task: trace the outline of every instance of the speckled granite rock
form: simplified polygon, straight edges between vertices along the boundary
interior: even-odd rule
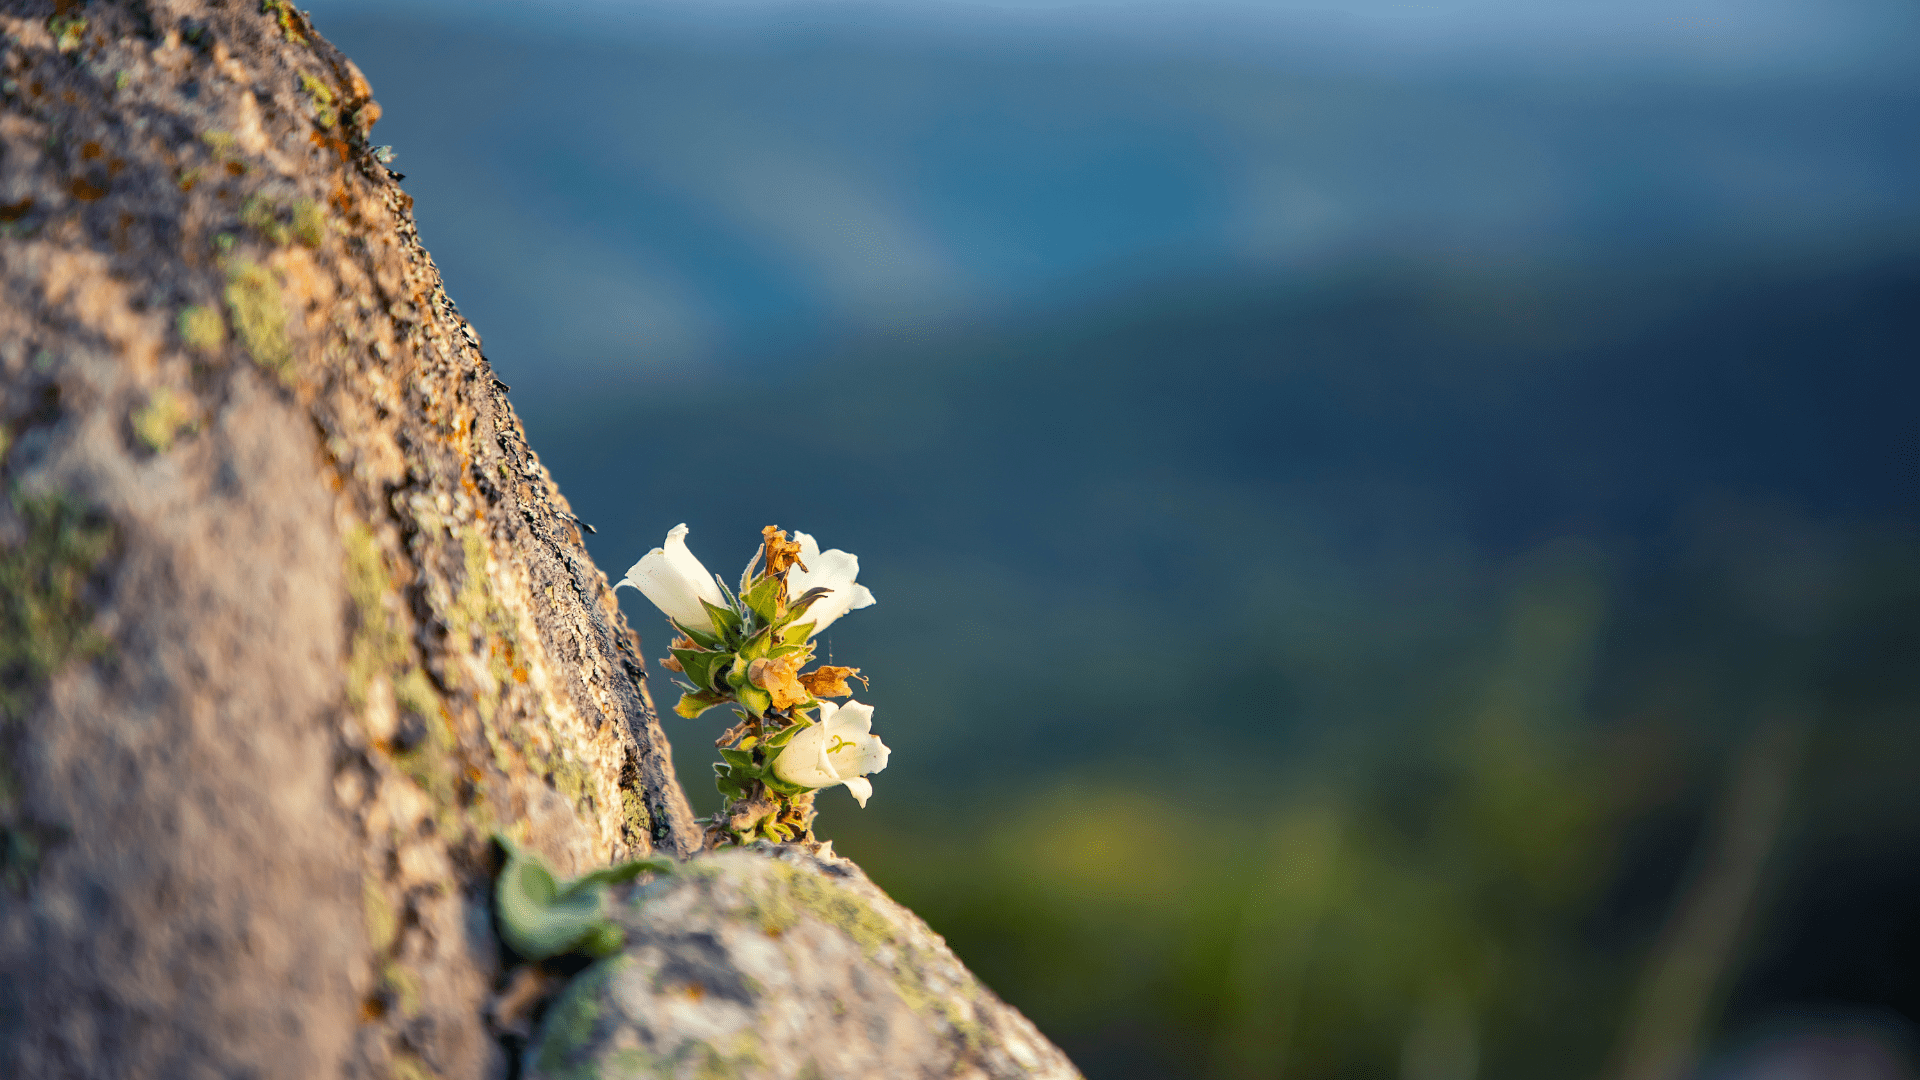
[[[737,1077],[773,1080],[1079,1077],[1073,1065],[1029,1021],[983,986],[919,918],[892,900],[845,859],[764,845],[698,859],[677,874],[639,890],[621,912],[629,935],[626,949],[582,972],[548,1011],[527,1059],[527,1075],[543,1080]]]
[[[379,110],[361,73],[285,0],[0,0],[0,624],[0,1077],[474,1077],[505,1074],[509,1055],[481,1018],[500,966],[487,908],[495,830],[511,832],[565,876],[656,849],[683,854],[699,843],[646,690],[637,643],[492,371],[414,230],[410,199],[367,142]]]

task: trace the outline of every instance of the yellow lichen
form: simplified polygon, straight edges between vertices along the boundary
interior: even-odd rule
[[[209,355],[217,352],[224,346],[226,339],[226,324],[217,310],[198,306],[189,306],[181,310],[177,318],[177,331],[183,343],[198,352]]]
[[[306,91],[315,110],[316,121],[323,128],[331,128],[338,122],[338,115],[333,91],[316,77],[302,73],[300,77],[301,86]]]
[[[390,623],[383,602],[388,580],[385,564],[372,530],[363,525],[354,525],[343,538],[346,560],[346,583],[349,596],[353,603],[357,625],[353,634],[348,665],[348,700],[356,711],[364,708],[372,679],[404,645],[404,640]]]
[[[385,952],[398,938],[399,920],[380,883],[371,878],[363,879],[363,918],[370,945],[375,952]]]
[[[180,434],[192,426],[195,418],[192,400],[171,388],[163,387],[152,392],[145,406],[135,411],[130,420],[136,436],[150,449],[156,452],[165,452]]]
[[[241,208],[241,222],[257,230],[272,243],[282,246],[288,242],[290,234],[286,226],[278,220],[276,206],[272,200],[261,194],[256,194],[249,197]]]
[[[622,810],[622,839],[631,846],[637,849],[651,846],[651,815],[640,792],[624,788],[621,792]]]
[[[324,240],[326,228],[326,220],[324,212],[318,203],[309,199],[303,199],[294,204],[291,231],[295,239],[309,248],[318,248]]]
[[[388,1066],[388,1074],[392,1080],[440,1080],[439,1075],[430,1068],[421,1058],[407,1052],[395,1052],[390,1059]]]
[[[79,49],[84,42],[84,35],[88,27],[88,21],[84,18],[65,16],[63,4],[63,13],[54,15],[48,19],[47,28],[55,40],[57,51],[63,54],[71,53]]]
[[[418,976],[397,962],[390,962],[382,968],[382,982],[403,1016],[411,1018],[420,1012],[422,987]]]
[[[236,261],[229,265],[225,297],[235,329],[242,343],[256,362],[287,384],[292,384],[295,375],[292,348],[287,332],[287,317],[278,280],[269,270],[244,261]]]
[[[288,0],[261,0],[260,13],[273,15],[286,41],[298,45],[306,44],[307,40],[300,28],[300,23],[294,7]]]
[[[210,130],[202,133],[201,139],[213,152],[217,158],[225,158],[233,153],[237,140],[231,133],[219,130]]]

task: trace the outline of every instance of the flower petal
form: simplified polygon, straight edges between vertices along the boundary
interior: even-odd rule
[[[807,609],[805,618],[813,623],[816,636],[848,611],[872,605],[875,601],[870,591],[855,582],[859,567],[857,557],[840,549],[832,549],[822,552],[811,535],[795,531],[793,539],[801,545],[801,561],[809,569],[802,571],[796,566],[788,572],[788,597],[797,598],[811,588],[822,587],[832,591]]]
[[[872,783],[863,778],[856,777],[843,782],[856,801],[863,810],[867,802],[873,793]]]
[[[841,782],[842,778],[827,754],[829,739],[825,723],[813,725],[795,734],[774,761],[774,774],[782,780],[808,788],[828,787]]]
[[[727,607],[726,597],[717,579],[691,552],[686,543],[685,538],[689,530],[683,522],[670,532],[664,546],[664,551],[669,564],[676,572],[684,577],[699,597],[719,607]]]
[[[846,739],[867,735],[871,730],[872,717],[874,710],[872,706],[851,699],[843,704],[823,701],[821,717],[819,725],[829,737],[836,735]]]
[[[701,603],[702,599],[724,608],[727,602],[717,583],[685,545],[688,526],[683,523],[671,530],[663,548],[653,549],[631,567],[620,583],[631,585],[672,619],[682,625],[709,632],[717,628]]]

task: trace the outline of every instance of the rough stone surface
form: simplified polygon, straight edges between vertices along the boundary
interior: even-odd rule
[[[0,1],[0,566],[13,582],[0,632],[0,1066],[7,1076],[478,1076],[505,1072],[507,1053],[481,1019],[501,966],[486,907],[496,828],[511,831],[564,875],[653,850],[688,852],[698,841],[644,685],[637,647],[572,520],[412,228],[411,200],[372,155],[367,131],[379,113],[364,78],[290,5],[271,0]]]
[[[637,892],[620,912],[629,937],[625,949],[582,972],[548,1010],[526,1062],[526,1075],[551,1080],[581,1078],[845,1078],[1077,1078],[1079,1072],[1022,1016],[981,985],[922,920],[890,899],[848,860],[809,855],[793,847],[760,845],[697,860]]]

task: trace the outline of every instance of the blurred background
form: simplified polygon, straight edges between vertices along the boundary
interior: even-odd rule
[[[1913,1080],[1920,976],[1920,11],[1907,0],[1505,0],[1157,3],[311,0],[317,22],[369,75],[426,241],[612,577],[683,522],[708,566],[735,575],[769,522],[854,552],[879,603],[832,628],[834,661],[863,667],[893,759],[866,811],[830,791],[819,826],[1100,1080],[1275,1077]],[[711,810],[712,716],[665,720],[696,808]],[[665,655],[665,619],[624,592],[650,659]]]

